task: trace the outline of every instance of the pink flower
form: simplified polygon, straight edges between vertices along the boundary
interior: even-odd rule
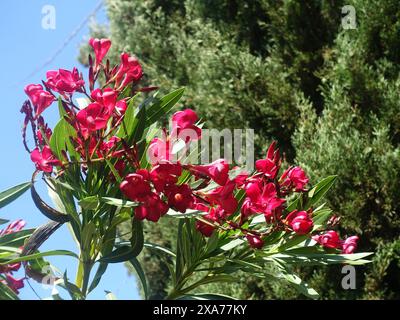
[[[124,115],[127,109],[127,104],[125,100],[119,100],[116,104],[115,108],[118,112],[120,115]]]
[[[118,91],[123,89],[127,85],[131,82],[140,80],[143,74],[142,68],[139,62],[136,58],[131,56],[127,53],[121,53],[121,63],[115,74],[116,86],[118,86]]]
[[[91,94],[92,99],[96,102],[102,105],[107,109],[110,114],[114,111],[117,101],[117,99],[118,93],[112,89],[111,88],[107,88],[103,90],[102,90],[98,88],[94,90],[93,90]]]
[[[194,197],[190,188],[187,184],[183,184],[178,186],[176,185],[172,185],[167,187],[165,191],[166,196],[167,194],[168,202],[169,206],[175,209],[180,212],[185,213],[187,209],[191,207],[193,205],[194,201]]]
[[[55,158],[49,146],[45,145],[47,146],[44,146],[41,152],[38,148],[36,148],[32,151],[30,156],[33,163],[34,162],[35,164],[37,169],[46,172],[52,172],[53,168],[53,166],[60,166],[61,162]]]
[[[100,149],[103,154],[108,154],[117,144],[117,143],[121,141],[121,139],[120,138],[116,136],[112,136],[107,142],[102,142],[100,146]],[[96,143],[97,145],[97,142]]]
[[[215,229],[215,227],[202,221],[196,221],[196,226],[195,224],[196,229],[206,237],[211,237]],[[207,220],[210,220],[210,217],[206,215],[206,216],[203,217]]]
[[[135,217],[140,220],[146,219],[150,221],[157,222],[161,216],[165,215],[169,209],[167,204],[163,202],[160,198],[156,193],[152,192],[143,198],[143,204],[136,208],[135,209]]]
[[[217,183],[222,186],[226,184],[228,182],[229,178],[229,164],[224,159],[220,159],[215,161],[210,164],[206,165],[191,166],[190,169],[193,173],[194,175],[198,175],[199,173],[211,178],[212,179]]]
[[[108,39],[104,39],[92,38],[89,40],[89,44],[93,49],[95,53],[95,69],[97,69],[98,65],[102,63],[102,61],[111,47],[111,40]]]
[[[153,167],[150,173],[150,178],[153,183],[156,190],[160,192],[168,185],[171,185],[176,183],[178,179],[182,172],[181,165],[169,162],[162,162]]]
[[[10,274],[6,274],[6,282],[9,287],[17,294],[19,293],[19,289],[23,288],[24,286],[24,278],[17,279],[15,278]]]
[[[1,236],[17,232],[23,229],[26,224],[26,221],[19,219],[9,224],[5,229],[1,230],[0,231],[0,236]]]
[[[297,191],[299,192],[301,191],[305,191],[304,187],[308,182],[309,180],[304,171],[299,167],[294,167],[287,169],[282,175],[280,180],[282,181],[281,185],[286,187],[289,188],[293,188]]]
[[[200,138],[201,134],[201,129],[194,124],[198,121],[198,117],[196,112],[191,109],[185,109],[187,110],[176,112],[172,117],[172,135],[179,138],[181,137],[185,142],[189,142],[191,140],[196,140]]]
[[[210,223],[208,223],[201,221],[196,221],[196,226],[195,224],[196,229],[206,237],[211,237],[215,229],[215,227],[211,223],[216,222],[220,219],[218,213],[217,215],[217,211],[220,209],[214,210],[213,210],[209,207],[203,203],[194,203],[193,207],[192,208],[199,211],[208,212],[208,214],[202,216],[203,219],[209,222]]]
[[[127,175],[120,185],[120,188],[126,197],[133,201],[143,201],[146,197],[152,193],[151,188],[148,171],[144,169],[141,169],[134,173]]]
[[[279,150],[274,148],[276,148],[276,141],[273,142],[272,142],[268,149],[266,159],[258,160],[256,161],[255,165],[258,172],[264,173],[267,177],[274,180],[280,168],[280,157]]]
[[[20,289],[25,286],[23,282],[24,278],[16,279],[12,276],[13,272],[17,271],[21,268],[21,263],[16,263],[12,264],[0,265],[0,271],[1,277],[0,277],[0,282],[6,285],[10,288],[16,293],[18,294]],[[25,221],[20,219],[9,224],[6,229],[0,230],[0,237],[20,231],[25,225]],[[5,279],[1,280],[3,278]]]
[[[249,176],[250,175],[246,172],[244,171],[240,173],[234,178],[234,181],[237,187],[239,188],[243,187],[246,181]]]
[[[210,202],[210,203],[214,205],[218,205],[229,215],[234,213],[237,209],[238,203],[233,194],[234,189],[236,184],[232,181],[225,185],[212,190],[206,193],[205,196]]]
[[[100,104],[96,102],[90,104],[85,108],[79,111],[76,116],[79,125],[78,128],[86,140],[88,138],[90,133],[98,130],[103,129],[107,126],[108,121],[110,117],[110,114],[107,108]]]
[[[71,94],[75,92],[80,90],[84,84],[84,80],[81,78],[77,69],[75,68],[71,71],[60,69],[57,71],[48,71],[46,74],[47,81],[46,84],[49,88],[61,94],[69,93]]]
[[[247,233],[246,238],[250,246],[251,247],[255,249],[261,249],[264,245],[264,241],[258,236],[252,235]]]
[[[247,197],[243,205],[246,208],[242,208],[242,213],[244,216],[244,218],[251,214],[263,213],[267,222],[270,223],[276,218],[280,218],[283,203],[285,203],[285,200],[277,197],[277,192],[274,183],[269,183],[264,186],[258,181],[247,184],[245,188]]]
[[[303,235],[308,233],[312,230],[313,226],[313,222],[312,220],[306,211],[299,211],[295,210],[288,214],[289,215],[285,218],[287,222],[296,234]]]
[[[37,85],[33,84],[31,84],[26,86],[24,90],[32,102],[34,106],[35,110],[35,117],[37,118],[45,109],[51,105],[54,100],[55,102],[55,97],[50,93],[44,90],[43,89],[42,85],[38,84]]]
[[[342,253],[348,254],[352,254],[357,248],[357,243],[359,239],[359,237],[357,236],[352,236],[350,237],[349,237],[342,242]]]
[[[312,237],[314,240],[323,246],[329,248],[338,248],[341,246],[341,242],[339,236],[336,231],[331,230],[329,231],[328,231],[324,234],[320,235],[316,235]]]

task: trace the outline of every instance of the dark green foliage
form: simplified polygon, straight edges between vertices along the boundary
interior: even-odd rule
[[[371,265],[357,269],[357,290],[343,290],[340,285],[342,275],[339,267],[301,270],[309,284],[319,292],[322,298],[367,298],[371,299],[400,298],[399,257],[400,149],[400,81],[399,77],[400,47],[400,2],[396,0],[371,0],[333,1],[323,0],[293,1],[259,0],[255,1],[203,0],[168,1],[154,0],[107,0],[113,44],[114,62],[119,58],[114,53],[124,50],[136,53],[143,63],[148,82],[169,90],[185,86],[184,105],[195,109],[206,119],[209,127],[220,128],[254,128],[256,133],[256,147],[260,156],[272,139],[277,139],[289,162],[300,164],[310,175],[313,183],[329,175],[339,175],[335,187],[328,198],[331,206],[342,219],[340,231],[342,235],[360,234],[360,250],[377,252]],[[284,284],[242,277],[239,283],[206,288],[245,299],[303,298]],[[142,258],[149,278],[153,297],[164,297],[168,274],[158,257],[147,254]],[[147,239],[173,243],[174,233],[167,220],[148,229]],[[356,8],[357,30],[343,30],[341,26],[341,7],[346,4]]]
[[[399,37],[398,19],[400,10],[400,4],[395,1],[354,1],[353,4],[357,11],[358,30],[342,31],[337,37],[335,46],[331,50],[330,57],[321,73],[323,81],[322,91],[325,103],[322,115],[318,118],[312,106],[306,102],[299,105],[301,112],[300,126],[293,139],[297,153],[297,162],[308,170],[315,180],[332,173],[338,174],[339,178],[334,191],[328,198],[331,204],[343,218],[342,226],[346,233],[358,233],[361,237],[360,249],[378,248],[373,265],[366,269],[366,276],[360,274],[364,287],[358,287],[357,297],[370,298],[399,298],[399,265],[398,236],[400,229],[399,211],[400,189],[399,106],[399,77],[398,56],[393,55],[398,49]],[[339,281],[338,275],[330,273],[329,279]]]

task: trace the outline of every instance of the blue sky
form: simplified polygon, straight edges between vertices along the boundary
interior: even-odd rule
[[[75,66],[86,74],[86,70],[77,62],[79,44],[88,40],[88,24],[78,33],[52,62],[37,74],[31,75],[33,71],[47,61],[99,3],[99,0],[48,0],[44,1],[36,0],[9,0],[0,2],[0,8],[2,15],[0,22],[0,56],[1,60],[0,79],[1,114],[0,121],[0,145],[1,149],[0,166],[0,190],[29,180],[34,167],[23,147],[21,137],[21,128],[23,117],[19,111],[22,103],[26,98],[23,89],[26,84],[33,83],[39,83],[44,77],[47,70],[62,68],[71,69]],[[105,299],[104,290],[112,291],[119,299],[139,299],[138,291],[135,277],[128,277],[126,268],[120,264],[110,266],[97,289],[88,297],[92,299]],[[28,229],[39,226],[48,220],[36,209],[28,193],[15,202],[0,210],[0,217],[12,220],[22,218],[26,220]],[[72,240],[67,227],[63,226],[42,246],[41,250],[65,249],[76,251],[76,247]],[[56,30],[42,29],[42,8],[46,5],[54,6],[56,14]],[[68,274],[73,280],[76,270],[76,261],[72,258],[57,257],[47,259],[61,270],[68,269]],[[44,298],[50,295],[51,290],[42,288],[40,284],[30,281],[39,295]],[[27,285],[21,292],[21,299],[38,299]],[[104,6],[96,13],[96,20],[101,23],[108,22]],[[54,123],[56,112],[47,109],[44,115],[50,123]],[[60,291],[63,296],[66,294]]]

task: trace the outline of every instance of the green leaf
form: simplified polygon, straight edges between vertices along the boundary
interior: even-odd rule
[[[63,279],[60,279],[55,283],[66,290],[69,294],[73,300],[79,300],[83,299],[83,295],[80,289],[74,284],[68,281],[67,272],[65,272],[63,276]]]
[[[116,234],[116,226],[110,226],[107,231],[103,239],[103,244],[101,250],[101,254],[102,256],[106,256],[111,253],[114,246]],[[96,273],[89,288],[89,292],[90,292],[96,288],[100,281],[103,275],[106,271],[108,267],[108,263],[99,263]]]
[[[325,195],[333,185],[337,177],[337,176],[333,175],[329,176],[321,181],[314,187],[308,192],[308,199],[304,208],[304,210],[306,210],[314,205],[325,196]]]
[[[118,183],[121,183],[122,181],[122,179],[118,172],[115,168],[115,167],[110,160],[109,160],[105,158],[105,162],[106,161],[108,167],[109,167]]]
[[[296,246],[304,241],[309,238],[309,235],[298,235],[293,232],[284,236],[284,242],[276,249],[280,252],[284,251]]]
[[[135,95],[130,101],[127,108],[126,112],[125,112],[123,121],[117,134],[118,138],[124,138],[129,145],[134,141],[138,141],[140,139],[145,127],[146,127],[145,120],[146,120],[145,115],[145,108],[137,108],[134,106],[136,99],[137,95]]]
[[[5,284],[4,283],[0,281],[0,300],[19,300],[19,299],[15,292]]]
[[[186,212],[184,213],[178,212],[172,209],[171,209],[167,212],[166,216],[170,217],[179,218],[187,218],[201,216],[202,216],[208,213],[207,212],[196,210],[186,210]]]
[[[102,263],[118,263],[127,261],[133,258],[134,257],[132,247],[130,246],[125,245],[119,247],[113,251],[108,255],[101,258],[98,261]]]
[[[174,258],[176,257],[176,254],[167,248],[163,247],[163,246],[151,243],[146,242],[145,244],[144,242],[144,247],[145,247],[155,252],[162,253],[166,254]]]
[[[78,202],[82,209],[89,210],[94,210],[97,208],[98,208],[100,202],[99,201],[99,197],[97,196],[90,196],[80,200]]]
[[[236,282],[238,279],[235,277],[229,275],[225,275],[224,274],[220,275],[211,275],[207,276],[191,285],[181,290],[182,292],[187,293],[196,288],[203,285],[211,283],[222,282]]]
[[[300,292],[307,296],[308,297],[313,299],[317,299],[319,296],[319,294],[299,277],[295,274],[291,272],[286,268],[282,266],[280,268],[279,267],[280,271],[279,277],[286,280]]]
[[[66,250],[51,250],[53,251],[49,251],[40,253],[36,253],[20,257],[15,259],[9,260],[5,262],[1,262],[0,265],[11,264],[24,261],[27,261],[47,256],[70,256],[79,259],[78,255],[70,251]]]
[[[168,94],[160,99],[154,98],[157,101],[151,105],[147,106],[146,107],[147,124],[150,125],[157,121],[163,116],[167,114],[181,98],[184,92],[185,88],[180,88]]]
[[[63,151],[71,150],[67,148],[68,141],[70,144],[70,137],[76,137],[77,134],[74,128],[62,117],[56,125],[53,131],[50,141],[50,147],[52,151],[56,158],[62,161],[64,159],[63,155]]]
[[[20,247],[24,245],[25,240],[29,238],[35,230],[36,229],[26,229],[17,232],[4,235],[0,237],[0,245],[3,246],[11,246],[19,248]]]
[[[95,289],[99,283],[103,275],[107,269],[108,265],[108,263],[100,263],[88,291],[89,293]]]
[[[31,196],[33,201],[35,205],[39,210],[42,213],[48,218],[53,221],[64,223],[70,221],[70,216],[56,210],[52,208],[46,203],[44,202],[37,192],[35,187],[32,183],[31,190]],[[49,189],[49,194],[53,194],[59,198],[59,194],[55,192],[50,188]]]
[[[130,245],[122,245],[108,255],[105,256],[100,259],[99,258],[99,262],[104,263],[118,263],[127,261],[132,259],[139,255],[142,250],[144,245],[144,241],[142,221],[133,218],[132,225],[132,236],[130,240]]]
[[[125,127],[123,125],[122,128],[124,131],[127,130],[125,139],[129,146],[133,143],[136,143],[141,140],[146,127],[146,110],[143,106],[142,108],[138,109],[137,113],[129,115],[128,115],[131,119],[128,120]],[[124,120],[128,118],[127,117],[126,113]]]
[[[137,259],[138,258],[133,258],[129,260],[130,264],[132,265],[136,272],[141,282],[142,287],[146,301],[148,298],[148,289],[147,280],[143,269],[140,263]]]
[[[225,251],[229,251],[246,242],[245,240],[238,238],[239,239],[235,239],[226,244],[221,247],[221,249]]]
[[[319,229],[323,226],[324,226],[326,222],[330,217],[332,213],[332,210],[328,208],[323,209],[317,210],[313,212],[313,222],[314,224],[313,231],[315,231]]]
[[[144,244],[143,223],[143,222],[139,220],[134,218],[132,221],[132,236],[130,240],[132,247],[133,252],[135,257],[138,256],[143,249]]]
[[[2,219],[0,217],[0,225],[3,225],[10,222],[10,220]]]
[[[109,197],[102,197],[98,199],[100,200],[100,201],[109,205],[110,205],[121,208],[128,208],[137,207],[138,205],[138,203],[122,199],[113,198]]]
[[[364,253],[344,254],[333,254],[321,253],[303,254],[294,252],[286,251],[288,252],[275,254],[262,258],[266,261],[271,261],[277,260],[286,263],[294,265],[294,264],[301,265],[320,265],[341,264],[360,265],[365,264],[371,262],[368,260],[362,259],[373,254],[368,252]]]
[[[211,293],[203,293],[199,294],[185,295],[177,299],[178,300],[236,300],[235,298],[227,295]]]
[[[0,208],[4,207],[10,203],[15,200],[27,191],[31,186],[31,182],[26,182],[10,188],[4,191],[0,192]]]

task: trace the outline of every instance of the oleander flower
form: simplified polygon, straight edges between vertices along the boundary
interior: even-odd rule
[[[45,90],[43,90],[43,86],[39,84],[35,85],[36,84],[31,84],[26,86],[24,90],[30,99],[34,107],[35,111],[35,116],[36,118],[40,116],[44,110],[48,108],[56,99],[55,98],[52,94]]]
[[[109,50],[111,46],[111,40],[107,39],[104,39],[92,38],[89,40],[89,44],[93,49],[95,53],[95,69],[97,69],[106,55]]]
[[[38,170],[50,173],[53,171],[53,166],[60,166],[61,162],[57,159],[56,159],[51,150],[49,146],[44,146],[41,152],[39,148],[35,148],[31,153],[31,158],[32,162],[34,162],[37,169]]]
[[[80,91],[84,85],[84,81],[79,74],[78,70],[74,67],[72,71],[67,70],[63,69],[47,71],[46,75],[47,81],[45,82],[48,88],[61,94],[65,94],[67,93],[71,94],[76,91]]]
[[[287,224],[291,227],[293,231],[300,235],[303,235],[308,233],[312,230],[313,226],[313,222],[309,215],[306,211],[299,211],[295,210],[291,212],[290,212],[286,218]]]

